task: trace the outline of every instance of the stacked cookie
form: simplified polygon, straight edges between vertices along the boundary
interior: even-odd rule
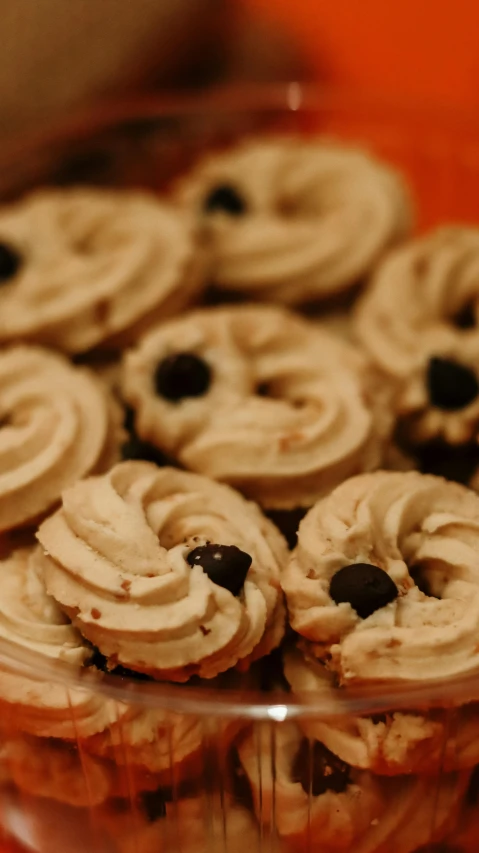
[[[479,763],[478,703],[463,698],[454,708],[428,698],[429,683],[477,673],[479,497],[455,478],[474,487],[479,417],[479,351],[475,317],[479,292],[479,231],[453,227],[407,242],[413,221],[408,191],[395,171],[363,151],[316,139],[273,138],[249,141],[203,161],[181,180],[169,198],[89,189],[44,190],[0,210],[0,640],[7,647],[49,666],[39,678],[3,658],[0,664],[0,722],[4,779],[27,799],[95,812],[99,826],[121,852],[263,849],[266,833],[272,849],[406,853],[446,840],[462,851],[475,850],[475,768]],[[240,690],[287,690],[273,723],[257,722]],[[328,312],[329,297],[358,303],[335,334]],[[193,688],[209,699],[211,720],[188,700]],[[231,711],[213,708],[221,694],[237,697]],[[289,702],[303,705],[297,721],[285,721]],[[172,693],[155,683],[184,684]]]

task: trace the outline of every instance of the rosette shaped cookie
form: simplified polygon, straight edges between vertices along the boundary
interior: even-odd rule
[[[327,296],[345,289],[367,275],[385,250],[408,233],[411,226],[410,201],[403,181],[392,169],[371,157],[367,152],[320,139],[271,138],[245,142],[231,151],[210,157],[199,165],[182,183],[178,190],[179,203],[201,215],[204,227],[212,240],[215,261],[214,281],[221,288],[239,291],[251,298],[274,300],[291,304]]]
[[[279,576],[287,555],[286,544],[277,530],[256,507],[229,488],[196,475],[140,462],[124,462],[104,476],[81,481],[63,494],[63,507],[42,524],[37,535],[45,551],[44,574],[48,590],[72,618],[82,633],[108,658],[111,668],[118,664],[159,677],[183,682],[193,675],[209,678],[237,665],[244,668],[279,644],[284,630],[284,611]]]
[[[87,474],[105,470],[117,461],[121,434],[121,412],[101,382],[87,370],[70,365],[61,355],[34,346],[18,346],[0,351],[0,532],[31,523],[59,501],[62,490]]]
[[[160,326],[145,337],[138,346],[125,357],[123,393],[135,411],[135,427],[140,437],[177,458],[185,467],[232,484],[267,508],[284,509],[309,506],[347,476],[379,467],[384,437],[389,435],[390,420],[387,406],[380,406],[374,394],[374,381],[362,357],[353,347],[333,335],[282,308],[270,306],[248,306],[200,310]]]
[[[133,771],[154,774],[157,786],[174,787],[186,780],[198,779],[204,776],[209,759],[213,759],[216,763],[222,761],[232,741],[242,724],[236,721],[204,719],[200,716],[175,713],[157,708],[151,709],[129,705],[115,723],[101,733],[89,740],[86,747],[90,753],[111,760],[128,775]]]
[[[125,797],[148,797],[150,791],[157,789],[160,780],[155,776],[132,767],[126,772],[113,763],[92,755],[83,749],[83,744],[50,738],[39,738],[29,735],[18,735],[5,737],[2,742],[1,767],[5,778],[12,782],[21,792],[38,797],[43,797],[78,807],[89,807],[96,806],[112,798]]]
[[[169,853],[174,850],[179,850],[183,853],[224,853],[242,853],[245,849],[252,853],[280,853],[283,849],[279,841],[272,838],[265,841],[253,818],[247,810],[238,806],[226,795],[214,797],[191,797],[170,802],[163,801],[159,791],[157,796],[145,798],[145,806],[132,813],[127,804],[118,803],[105,807],[99,817],[108,832],[116,850],[122,853]]]
[[[394,391],[394,409],[401,439],[414,448],[420,447],[424,470],[468,482],[479,462],[479,229],[448,226],[411,242],[390,255],[379,268],[371,287],[358,305],[355,321],[356,330],[362,344]]]
[[[284,673],[294,695],[304,703],[323,702],[331,709],[330,717],[312,716],[300,721],[300,726],[305,735],[321,742],[338,757],[352,766],[384,775],[417,774],[432,774],[461,769],[471,769],[479,760],[479,705],[473,702],[458,708],[434,708],[403,711],[395,710],[373,714],[353,715],[348,705],[348,697],[334,686],[333,676],[322,663],[304,655],[298,650],[288,649],[284,654]]]
[[[309,652],[325,662],[343,684],[422,682],[475,672],[479,670],[479,496],[463,486],[433,476],[416,473],[377,472],[348,480],[310,510],[300,526],[298,544],[282,577],[292,626],[308,643]]]
[[[92,807],[104,802],[114,791],[115,767],[86,754],[80,755],[75,745],[59,741],[30,737],[14,739],[8,739],[3,748],[3,760],[7,774],[16,787],[26,794],[51,799],[77,807]]]
[[[0,211],[0,342],[27,340],[49,345],[67,352],[81,352],[125,334],[134,336],[137,326],[173,314],[185,305],[201,284],[203,264],[193,228],[187,217],[146,194],[107,191],[85,188],[68,190],[42,190]]]
[[[58,677],[41,672],[41,660],[60,661],[77,668],[82,666],[91,655],[91,650],[54,601],[46,592],[39,569],[40,548],[35,546],[16,550],[0,561],[0,639],[7,642],[12,652],[11,666],[6,665],[5,656],[0,671],[0,702],[3,739],[24,732],[43,737],[64,738],[68,740],[85,739],[95,734],[117,719],[120,711],[115,703],[88,690],[86,685],[80,689],[70,688],[59,671]],[[29,663],[29,670],[19,666],[14,656],[15,650],[34,652],[37,657]],[[38,660],[38,679],[34,676]]]
[[[273,734],[270,726],[257,726],[238,747],[239,757],[251,787],[256,814],[260,823],[274,825],[280,837],[295,851],[320,850],[325,853],[340,851],[359,853],[410,853],[422,845],[442,838],[453,824],[469,779],[468,773],[446,775],[436,779],[405,776],[389,779],[352,769],[319,742],[306,740],[294,724],[287,723],[276,727]]]

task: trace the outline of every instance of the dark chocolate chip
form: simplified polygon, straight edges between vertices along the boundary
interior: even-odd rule
[[[233,216],[242,216],[246,211],[246,202],[238,191],[233,185],[223,184],[213,188],[204,200],[203,209],[207,213],[224,212]]]
[[[475,374],[470,368],[451,360],[435,356],[430,359],[426,375],[426,382],[430,401],[433,406],[448,411],[455,411],[464,408],[475,400],[479,392],[479,382]]]
[[[421,472],[443,477],[447,479],[467,485],[479,466],[479,444],[474,442],[458,445],[449,445],[444,440],[437,439],[415,448],[418,461],[418,467]]]
[[[304,737],[295,758],[292,769],[292,777],[294,782],[299,782],[306,793],[316,797],[330,791],[341,793],[345,791],[349,784],[350,778],[350,767],[331,752],[322,744],[317,741],[311,743]]]
[[[18,252],[12,247],[5,243],[0,243],[0,283],[7,282],[16,275],[22,263],[22,259]]]
[[[157,394],[172,402],[178,402],[186,398],[203,396],[209,389],[212,377],[211,368],[203,359],[193,353],[187,352],[179,352],[166,357],[158,364],[154,376],[155,387]]]
[[[208,544],[194,549],[187,555],[187,561],[191,567],[200,565],[213,583],[230,591],[234,596],[238,595],[243,587],[246,577],[252,562],[251,556],[235,546],[229,546],[218,544]]]
[[[476,317],[474,307],[474,303],[468,302],[456,313],[452,319],[453,325],[460,329],[467,330],[476,327]]]
[[[161,790],[159,790],[142,792],[140,796],[142,806],[147,818],[150,822],[154,822],[162,818],[166,817],[166,799]]]
[[[330,596],[338,604],[348,602],[361,618],[366,618],[395,599],[398,594],[398,589],[388,574],[380,568],[374,565],[363,563],[358,563],[342,567],[333,577],[330,584]]]

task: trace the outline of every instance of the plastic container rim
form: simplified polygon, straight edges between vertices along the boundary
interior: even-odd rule
[[[373,714],[388,710],[455,707],[479,699],[479,670],[444,681],[425,679],[421,682],[383,683],[332,690],[328,697],[313,693],[295,698],[285,691],[261,692],[257,689],[231,689],[222,687],[177,685],[163,682],[144,682],[106,674],[99,674],[88,668],[79,669],[61,661],[50,659],[0,638],[0,669],[24,676],[32,681],[59,683],[67,689],[86,690],[120,701],[133,702],[174,712],[216,717],[245,718],[280,722],[286,719],[302,717],[324,718],[360,714]],[[429,127],[447,126],[448,130],[479,134],[479,115],[469,109],[427,101],[411,101],[364,92],[307,85],[293,81],[283,84],[252,86],[227,86],[200,93],[146,95],[98,104],[91,109],[77,112],[59,126],[17,136],[0,149],[0,167],[7,168],[9,163],[18,163],[43,148],[73,140],[77,142],[94,134],[125,123],[139,121],[145,122],[178,117],[236,114],[319,113],[333,110],[337,113],[360,112],[371,118],[393,117]]]

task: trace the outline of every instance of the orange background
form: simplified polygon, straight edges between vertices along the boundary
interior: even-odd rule
[[[479,0],[243,0],[249,7],[285,24],[288,32],[299,38],[308,59],[317,76],[326,77],[339,84],[398,95],[415,96],[430,100],[479,106]]]

